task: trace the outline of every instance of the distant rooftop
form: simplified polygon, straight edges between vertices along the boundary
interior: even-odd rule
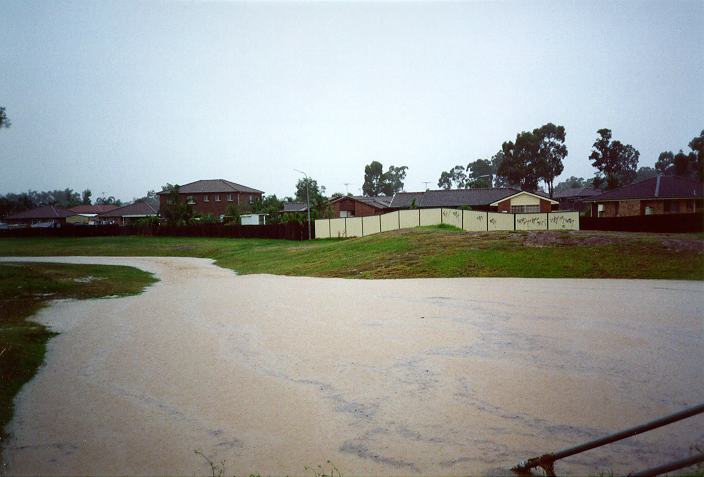
[[[596,201],[621,200],[630,199],[663,198],[700,198],[704,197],[703,184],[696,180],[678,176],[667,176],[660,175],[638,182],[624,186],[620,188],[605,192],[591,200]]]
[[[235,183],[224,179],[210,179],[208,180],[200,180],[179,186],[179,193],[183,194],[206,193],[229,193],[233,192],[254,193],[264,193],[262,191]],[[167,194],[167,191],[160,191],[159,195]]]
[[[76,215],[76,213],[70,210],[64,209],[51,205],[47,205],[17,213],[4,218],[7,219],[15,220],[20,219],[50,219],[70,217]]]

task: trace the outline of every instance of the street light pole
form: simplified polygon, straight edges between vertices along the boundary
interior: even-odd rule
[[[306,183],[306,203],[307,207],[308,229],[308,239],[311,240],[311,218],[310,213],[309,190],[309,180],[308,175],[304,172],[295,168],[294,171],[298,172],[304,175]]]

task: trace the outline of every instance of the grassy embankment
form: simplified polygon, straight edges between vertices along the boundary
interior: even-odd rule
[[[307,242],[249,239],[147,237],[66,238],[60,239],[0,239],[0,255],[65,255],[188,256],[214,258],[220,266],[233,269],[239,273],[268,273],[288,275],[357,278],[480,277],[605,278],[691,279],[704,281],[704,236],[599,232],[492,232],[470,233],[442,226],[402,230],[347,240],[322,240]]]
[[[47,340],[55,334],[39,324],[25,319],[47,304],[48,300],[63,298],[83,299],[138,294],[147,286],[156,281],[151,274],[130,267],[116,266],[0,263],[0,383],[0,445],[5,438],[4,427],[10,420],[13,408],[13,399],[23,384],[29,381],[43,362]]]

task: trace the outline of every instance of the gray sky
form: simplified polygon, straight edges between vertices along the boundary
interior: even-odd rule
[[[318,180],[329,191],[360,193],[364,165],[372,161],[409,166],[405,190],[422,190],[427,180],[435,187],[442,170],[496,153],[504,140],[514,140],[516,133],[552,122],[566,126],[569,152],[562,177],[594,175],[588,156],[598,128],[612,128],[615,138],[633,145],[641,152],[640,165],[653,165],[661,151],[683,149],[704,127],[704,1],[619,2],[571,1],[539,2],[301,2],[51,1],[3,0],[0,15],[0,105],[5,106],[13,127],[0,130],[0,193],[72,187],[129,200],[169,182],[182,184],[205,178],[224,178],[282,196],[293,195],[297,167]]]

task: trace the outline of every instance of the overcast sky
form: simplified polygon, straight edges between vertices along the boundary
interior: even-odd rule
[[[653,165],[661,151],[687,149],[687,143],[704,128],[704,1],[404,2],[57,1],[3,0],[0,12],[0,106],[5,106],[13,127],[0,130],[0,193],[61,188],[92,189],[94,199],[105,193],[128,201],[168,182],[182,184],[200,179],[223,178],[281,196],[292,195],[301,168],[332,191],[360,193],[365,165],[374,160],[408,168],[405,190],[424,190],[423,180],[435,187],[442,170],[496,153],[503,142],[548,122],[565,125],[569,152],[562,177],[594,175],[588,156],[598,128],[612,128],[614,138],[633,145],[641,152],[640,165]]]

